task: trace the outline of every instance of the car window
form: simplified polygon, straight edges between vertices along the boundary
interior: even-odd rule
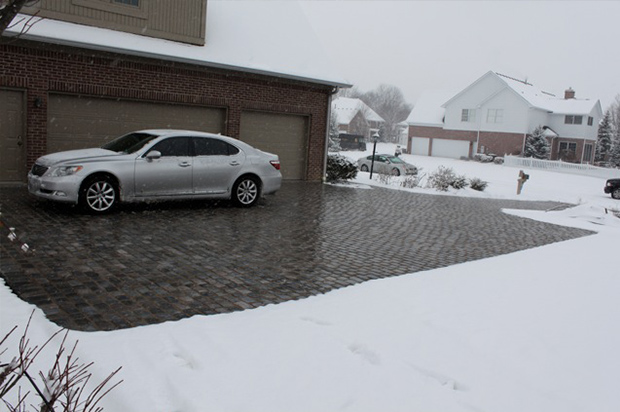
[[[383,156],[380,156],[377,160],[380,162],[387,162],[387,158]]]
[[[406,163],[403,160],[398,157],[393,156],[395,157],[390,157],[389,159],[391,163],[400,164]]]
[[[146,144],[159,136],[147,133],[131,133],[117,138],[109,142],[102,146],[102,148],[108,150],[113,151],[118,153],[122,152],[130,154],[135,152],[142,148]]]
[[[223,155],[225,156],[237,154],[240,151],[237,148],[222,140],[210,138],[193,138],[194,150],[195,156],[212,156]]]
[[[164,140],[156,144],[151,150],[159,151],[162,157],[182,157],[189,156],[189,137],[172,137]]]

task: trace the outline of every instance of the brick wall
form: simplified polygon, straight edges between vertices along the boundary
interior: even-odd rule
[[[478,152],[492,153],[500,155],[508,154],[512,154],[516,155],[522,152],[524,134],[492,132],[480,132],[474,131],[452,130],[448,130],[441,127],[417,126],[409,126],[409,130],[408,151],[411,152],[411,137],[421,137],[430,138],[432,143],[432,139],[445,139],[475,142],[479,142]]]
[[[47,141],[47,94],[57,92],[98,97],[107,97],[166,103],[180,103],[194,105],[222,107],[227,109],[226,134],[239,139],[241,112],[247,109],[304,115],[309,117],[308,153],[306,179],[318,180],[322,179],[327,119],[326,115],[331,87],[268,76],[256,75],[184,64],[67,47],[55,46],[20,40],[12,43],[0,45],[0,87],[24,90],[26,94],[26,139],[28,168],[40,156],[46,153]],[[41,104],[38,108],[34,103],[38,98]]]

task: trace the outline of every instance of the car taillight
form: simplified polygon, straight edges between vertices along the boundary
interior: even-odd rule
[[[281,168],[279,160],[274,160],[270,161],[271,165],[277,170],[281,170],[279,169]]]

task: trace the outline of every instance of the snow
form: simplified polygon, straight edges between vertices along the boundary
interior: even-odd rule
[[[349,124],[354,118],[360,110],[361,110],[367,120],[379,122],[385,121],[373,110],[360,99],[354,98],[339,97],[333,100],[332,105],[332,109],[336,115],[339,124]]]
[[[441,106],[457,94],[453,91],[439,90],[429,90],[422,93],[418,99],[412,111],[406,120],[408,124],[422,126],[443,126],[445,110],[446,109]]]
[[[205,46],[199,46],[50,19],[42,19],[35,24],[21,38],[100,50],[108,50],[129,54],[224,68],[277,75],[335,85],[348,85],[347,81],[334,70],[331,62],[297,1],[293,1],[209,0],[207,4],[206,40]],[[18,35],[29,17],[19,14],[14,21],[22,22],[4,32],[8,35]]]
[[[491,164],[403,155],[403,159],[431,173],[439,165],[451,167],[458,173],[487,180],[490,186],[482,193],[465,190],[440,195],[485,197],[495,199],[550,200],[573,203],[577,206],[561,211],[506,210],[520,217],[593,230],[595,235],[450,267],[369,282],[302,300],[224,315],[196,316],[185,320],[110,332],[70,332],[69,340],[79,340],[78,353],[83,360],[94,361],[97,381],[121,365],[124,382],[101,402],[106,411],[378,411],[469,412],[473,411],[532,412],[611,412],[620,409],[617,373],[620,369],[620,331],[617,327],[620,311],[617,296],[620,278],[611,261],[617,255],[620,236],[620,220],[610,212],[620,210],[620,203],[602,192],[604,181],[600,179],[533,170],[521,196],[516,196],[517,169]],[[2,283],[0,287],[1,333],[16,324],[23,325],[34,308],[35,312],[30,337],[39,343],[57,329],[38,309],[21,301]],[[380,183],[361,172],[350,190],[373,190]],[[379,152],[393,152],[395,145],[378,144]],[[341,152],[355,160],[365,152]],[[428,188],[411,190],[428,194],[440,194]],[[51,350],[39,360],[51,360]],[[1,359],[5,362],[13,353],[8,351]],[[12,349],[16,336],[6,346]]]

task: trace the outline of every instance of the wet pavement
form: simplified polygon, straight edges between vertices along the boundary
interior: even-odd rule
[[[118,213],[105,216],[89,216],[72,207],[38,200],[29,196],[25,187],[0,187],[0,211],[4,220],[33,251],[24,254],[17,242],[9,242],[7,228],[0,228],[0,274],[7,284],[22,300],[35,304],[44,311],[49,319],[61,326],[77,330],[111,330],[176,320],[192,316],[225,313],[303,298],[365,281],[436,268],[503,254],[588,235],[588,231],[547,224],[504,214],[502,208],[549,210],[560,205],[552,202],[531,202],[488,200],[418,194],[380,188],[358,189],[304,182],[285,182],[281,191],[264,199],[254,208],[238,209],[225,202],[172,202],[123,206]]]

